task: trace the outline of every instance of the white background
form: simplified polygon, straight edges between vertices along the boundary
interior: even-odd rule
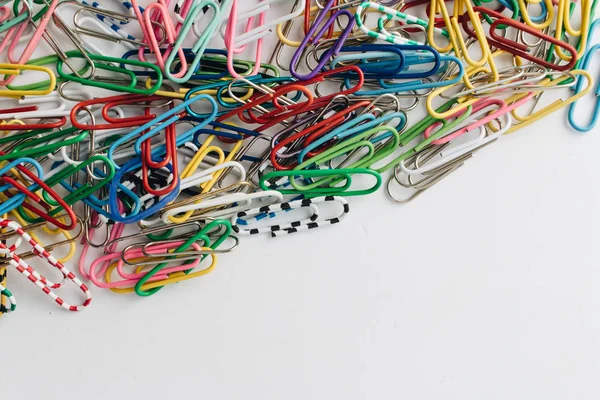
[[[0,318],[0,399],[109,399],[113,398],[176,399],[455,399],[597,399],[600,395],[600,289],[600,188],[598,181],[600,139],[598,129],[583,136],[569,129],[564,110],[482,150],[462,168],[407,206],[395,205],[381,191],[368,197],[351,199],[351,213],[341,225],[276,239],[265,237],[243,238],[238,252],[220,257],[217,269],[207,276],[171,287],[150,298],[123,296],[93,288],[93,304],[84,313],[70,314],[57,307],[29,282],[11,270],[9,287],[20,302],[16,313]]]

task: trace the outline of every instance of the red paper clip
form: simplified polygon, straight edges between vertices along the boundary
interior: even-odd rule
[[[485,7],[477,6],[473,11],[487,14],[487,15],[496,19],[490,26],[488,39],[490,46],[492,46],[510,53],[516,56],[533,62],[546,68],[561,71],[571,70],[574,66],[577,60],[577,52],[574,47],[567,43],[557,39],[525,24],[509,18],[498,12]],[[551,43],[563,49],[572,55],[570,61],[565,65],[554,64],[543,59],[536,57],[529,52],[530,48],[524,44],[519,43],[513,40],[509,40],[502,36],[502,30],[499,34],[497,30],[500,25],[509,26]],[[462,26],[469,36],[476,39],[476,33],[469,25],[467,19],[462,19]]]

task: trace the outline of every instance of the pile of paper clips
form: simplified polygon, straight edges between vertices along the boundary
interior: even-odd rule
[[[372,194],[383,185],[392,200],[405,204],[464,165],[479,149],[562,108],[568,108],[568,122],[579,132],[592,130],[599,115],[597,105],[590,121],[579,122],[574,104],[593,90],[594,81],[587,70],[600,44],[593,45],[595,0],[410,0],[379,3],[347,0],[255,0],[242,6],[238,0],[171,0],[88,3],[82,0],[0,0],[0,55],[4,103],[0,108],[0,268],[1,314],[15,309],[15,299],[7,287],[15,268],[66,310],[77,311],[89,305],[92,296],[83,281],[117,292],[151,296],[167,285],[204,275],[216,268],[217,256],[237,249],[238,237],[257,234],[285,235],[341,222],[350,210],[346,197]],[[83,297],[78,306],[68,303],[56,293],[68,284]],[[54,283],[32,266],[33,261],[59,271]],[[274,37],[279,41],[267,64],[261,50]],[[78,277],[62,264],[78,255]],[[542,107],[542,96],[554,92],[563,97]],[[256,54],[249,61],[242,54]]]

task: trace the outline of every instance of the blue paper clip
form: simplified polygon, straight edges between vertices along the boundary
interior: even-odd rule
[[[383,76],[388,77],[394,77],[404,69],[406,57],[399,45],[387,44],[372,44],[368,45],[343,47],[339,53],[352,52],[361,52],[358,54],[347,54],[339,55],[331,61],[331,69],[334,69],[337,65],[350,61],[361,61],[353,65],[358,66],[363,72],[366,79],[379,77]]]
[[[7,173],[10,169],[14,168],[19,165],[25,163],[29,163],[35,168],[38,175],[42,180],[44,176],[44,172],[40,164],[36,160],[26,157],[13,160],[0,169],[0,177]],[[26,194],[22,193],[18,193],[0,204],[0,214],[4,214],[20,206],[27,198]],[[0,192],[3,192],[13,187],[12,185],[7,184],[0,187]]]
[[[119,191],[121,200],[125,203],[128,203],[132,208],[131,213],[138,213],[142,205],[141,201],[135,193],[125,185],[119,182]],[[100,199],[92,193],[82,200],[84,204],[88,205],[93,210],[111,220],[111,214],[102,207],[109,205],[109,199],[108,195],[105,199]],[[74,193],[82,187],[81,183],[76,183],[73,187],[67,180],[63,180],[58,183],[70,193]],[[98,177],[105,177],[106,175],[100,169],[94,168],[94,175]],[[52,169],[58,164],[63,162],[58,162],[53,164]],[[124,201],[126,198],[130,199],[133,203]]]
[[[190,98],[190,92],[187,93],[185,101],[172,109],[118,139],[109,146],[107,153],[107,157],[114,161],[114,153],[118,147],[131,140],[136,139],[134,147],[137,154],[141,154],[141,143],[157,134],[168,126],[183,118],[179,114],[185,110],[190,118],[197,118],[202,121],[184,134],[178,136],[176,144],[181,145],[193,138],[195,132],[203,128],[215,118],[218,107],[214,99],[210,96],[201,94]],[[208,116],[199,114],[191,110],[190,106],[201,100],[206,100],[212,105],[212,111]],[[164,144],[152,150],[152,155],[163,155],[166,148]],[[117,169],[120,167],[114,163]],[[148,132],[144,133],[147,129]]]
[[[375,78],[398,79],[414,79],[430,77],[438,72],[442,64],[442,60],[440,55],[433,47],[423,45],[376,44],[353,47],[345,47],[340,51],[353,51],[358,52],[363,51],[372,52],[374,53],[359,54],[336,57],[331,64],[331,68],[335,68],[340,62],[359,59],[360,60],[366,60],[378,57],[376,56],[384,57],[383,61],[372,63],[360,63],[356,64],[364,73],[366,79],[372,78],[374,74]],[[425,70],[411,71],[410,66],[431,64],[431,68]],[[388,59],[391,56],[397,55],[398,60]]]
[[[340,140],[346,138],[350,138],[354,136],[392,120],[398,118],[400,121],[395,129],[399,131],[406,125],[407,120],[404,112],[395,112],[376,118],[371,114],[364,114],[339,126],[330,132],[311,143],[302,149],[298,156],[298,163],[301,164],[308,153],[334,139]],[[393,135],[389,132],[371,139],[371,142],[376,143]]]
[[[117,200],[121,181],[126,174],[135,171],[139,171],[142,166],[142,160],[139,156],[130,160],[119,169],[117,170],[114,178],[111,182],[109,189],[109,197],[110,219],[117,222],[128,224],[139,222],[157,213],[168,204],[176,199],[179,194],[180,188],[179,180],[174,190],[158,200],[151,206],[139,212],[130,212],[130,215],[123,216],[119,213],[119,209]],[[137,197],[132,191],[132,195]]]
[[[237,140],[235,141],[243,140],[248,137],[254,137],[259,136],[259,133],[254,131],[229,124],[222,123],[214,121],[209,124],[214,129],[202,129],[196,132],[193,139],[194,145],[195,143],[198,147],[202,146],[199,140],[200,135],[206,134],[228,139]]]
[[[456,84],[461,81],[464,74],[464,68],[462,62],[455,57],[451,56],[440,55],[439,59],[442,65],[449,63],[455,63],[458,68],[458,72],[453,79],[437,81],[427,81],[425,79],[418,79],[400,83],[390,83],[384,78],[378,80],[379,86],[382,88],[369,90],[361,90],[356,93],[357,96],[378,96],[383,94],[432,89]],[[345,82],[345,87],[351,87],[351,80],[346,77]],[[419,72],[415,72],[414,74],[419,74]]]
[[[592,117],[587,125],[581,125],[575,121],[575,108],[578,101],[574,101],[569,107],[568,118],[569,123],[573,128],[582,133],[591,131],[596,126],[600,113],[600,83],[598,83],[594,94],[596,98],[595,105],[592,111]],[[600,50],[600,44],[596,44],[587,50],[580,64],[580,69],[587,70],[595,53]],[[584,82],[587,79],[583,76],[578,76],[575,88],[575,95],[580,93],[583,88]],[[599,21],[598,19],[595,23]]]
[[[541,1],[537,4],[539,4],[541,9],[539,15],[532,16],[528,17],[532,20],[531,21],[538,23],[543,21],[546,19],[548,12],[546,5],[543,1]],[[499,3],[506,8],[514,13],[515,12],[515,8],[512,3],[511,1],[505,0],[498,0]],[[519,15],[521,15],[521,11],[519,9]],[[518,7],[518,2],[517,5]]]

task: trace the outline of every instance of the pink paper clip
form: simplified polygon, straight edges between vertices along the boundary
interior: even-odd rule
[[[225,42],[228,53],[227,62],[229,73],[235,78],[239,78],[241,77],[235,70],[234,65],[234,55],[243,52],[246,48],[248,44],[243,44],[237,48],[235,46],[236,28],[238,16],[238,0],[233,0],[232,6],[225,34]],[[258,37],[256,50],[255,63],[252,73],[249,75],[256,75],[260,71],[263,43],[264,37]],[[264,25],[265,21],[266,13],[260,6],[256,8],[259,16],[257,29]],[[250,33],[255,19],[255,15],[249,15],[248,17],[244,34]]]
[[[114,252],[100,257],[91,264],[89,271],[89,276],[93,284],[101,288],[120,288],[126,286],[133,286],[142,278],[146,275],[146,272],[127,274],[123,269],[125,262],[123,258],[128,257],[132,259],[140,257],[145,257],[144,249],[134,249],[121,252]],[[151,278],[149,282],[160,280],[168,278],[168,274],[179,272],[196,268],[200,263],[203,258],[199,257],[197,259],[188,264],[162,269],[160,273]],[[168,250],[176,249],[179,246],[186,242],[184,241],[161,243],[152,247],[151,254],[167,254]],[[104,282],[99,279],[105,274],[109,266],[116,261],[116,269],[119,275],[124,280],[108,282]],[[191,247],[196,251],[200,251],[202,247],[194,242]],[[159,264],[162,262],[155,262]]]
[[[19,24],[7,30],[5,35],[0,44],[0,53],[4,52],[5,49],[9,46],[16,46],[20,41],[26,28],[29,26],[29,20],[27,19]],[[27,12],[28,10],[30,14],[34,11],[31,8],[31,7],[27,1],[22,1],[23,8],[19,15]],[[11,54],[8,54],[9,59],[12,59],[12,51]]]
[[[17,34],[13,39],[8,49],[9,61],[13,64],[26,64],[30,59],[32,55],[46,31],[47,26],[50,21],[51,17],[54,13],[56,8],[59,3],[59,0],[54,0],[48,5],[48,9],[37,24],[31,20],[30,23],[36,28],[23,53],[18,60],[12,54],[18,43],[18,39],[23,32],[27,25],[28,24],[22,24],[18,29]],[[0,85],[6,86],[13,82],[17,75],[10,75],[7,79],[0,81]]]
[[[136,0],[131,0],[132,5],[137,18],[140,22],[140,26],[144,36],[144,41],[157,60],[156,64],[165,72],[165,60],[169,55],[172,50],[171,47],[165,50],[161,49],[155,26],[156,20],[160,20],[164,28],[166,37],[164,39],[166,45],[173,46],[176,41],[181,29],[181,23],[175,26],[169,14],[168,6],[169,2],[165,0],[161,0],[148,6],[142,14]],[[188,66],[183,47],[177,50],[180,61],[180,71],[171,75],[176,78],[182,78],[187,72]],[[140,47],[138,54],[140,60],[146,62],[145,51],[145,47]]]
[[[268,19],[265,14],[277,3],[290,3],[286,0],[263,0],[251,9],[242,13],[238,13],[238,0],[231,0],[233,1],[229,19],[226,25],[225,32],[221,31],[221,35],[225,38],[225,42],[226,46],[229,51],[228,58],[228,69],[231,75],[236,78],[240,77],[233,68],[233,55],[238,51],[250,43],[257,42],[255,65],[251,75],[256,75],[260,69],[260,64],[262,52],[263,39],[268,35],[272,33],[276,26],[299,17],[305,11],[306,1],[300,1],[297,7],[290,13],[277,18]],[[244,33],[236,36],[236,26],[239,19],[247,19],[247,24]],[[255,20],[258,15],[258,26],[251,28]],[[225,2],[222,8],[225,9]]]
[[[497,110],[489,113],[482,118],[477,119],[468,125],[432,142],[433,145],[441,145],[447,143],[456,138],[464,134],[482,126],[496,119],[501,115],[505,113],[507,106],[505,102],[496,98],[484,98],[473,104],[472,111],[473,114],[477,113],[491,106],[498,106]],[[429,138],[433,134],[433,130],[443,123],[438,121],[427,128],[424,133],[425,138]],[[460,116],[464,113],[465,109],[461,109],[457,114],[451,116],[451,118]]]
[[[11,15],[11,11],[10,11],[9,7],[5,6],[1,6],[3,7],[0,7],[0,23],[2,23],[6,21]]]
[[[91,246],[91,241],[95,234],[96,229],[90,226],[88,233],[88,237],[83,237],[81,242],[82,244],[82,250],[78,264],[78,271],[83,278],[90,280],[90,276],[85,269],[87,254]],[[115,252],[118,244],[117,239],[121,237],[126,225],[122,223],[116,223],[109,225],[111,226],[108,237],[105,244],[104,253],[108,253]],[[93,226],[98,222],[99,218],[97,213],[93,213],[91,220]],[[125,210],[120,200],[118,202],[119,210],[122,214]],[[108,264],[103,267],[100,273],[104,273],[108,267]]]

